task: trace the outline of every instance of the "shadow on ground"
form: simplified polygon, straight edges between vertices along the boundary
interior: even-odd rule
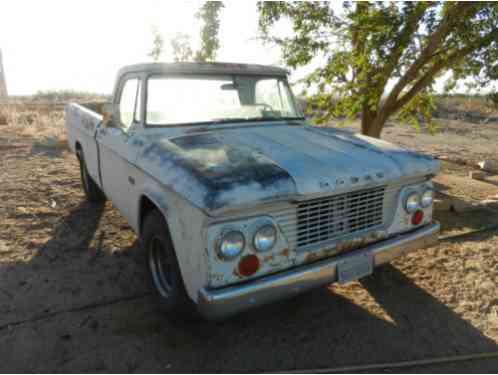
[[[347,296],[334,292],[334,287],[323,287],[303,295],[247,312],[222,322],[177,323],[167,320],[157,309],[151,296],[140,297],[147,289],[144,266],[137,243],[113,250],[110,244],[122,229],[119,224],[112,226],[115,214],[111,206],[95,206],[81,202],[57,223],[51,239],[41,246],[39,253],[29,262],[15,263],[4,268],[1,277],[2,286],[14,292],[11,297],[1,295],[0,354],[2,371],[75,372],[91,371],[134,372],[158,371],[165,372],[227,371],[245,372],[305,369],[409,360],[498,350],[497,344],[421,288],[391,264],[381,268],[373,275],[350,286],[351,292]]]

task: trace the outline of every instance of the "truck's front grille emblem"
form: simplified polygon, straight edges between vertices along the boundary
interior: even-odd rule
[[[352,234],[375,227],[383,223],[383,205],[385,186],[337,195],[330,197],[310,200],[297,204],[297,247],[299,248],[333,239],[345,235]]]

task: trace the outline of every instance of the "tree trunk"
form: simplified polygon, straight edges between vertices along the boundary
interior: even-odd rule
[[[376,115],[371,109],[366,106],[364,106],[362,110],[361,123],[361,130],[362,134],[367,135],[369,135],[370,131],[371,124],[372,124],[376,116]]]
[[[372,111],[368,108],[364,108],[362,112],[361,125],[361,130],[363,135],[366,135],[371,137],[380,138],[383,126],[386,121],[388,116],[386,115],[385,111],[378,112]]]

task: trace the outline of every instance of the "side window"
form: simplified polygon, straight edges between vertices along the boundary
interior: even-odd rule
[[[286,86],[285,82],[279,79],[269,78],[258,80],[255,86],[255,104],[265,104],[271,107],[272,111],[279,113],[282,116],[295,116],[294,105],[288,89]]]
[[[139,79],[134,78],[126,81],[121,92],[121,95],[119,105],[119,114],[121,126],[126,133],[131,125],[135,122],[139,122],[141,113],[140,87],[140,83]]]
[[[255,104],[266,104],[271,106],[275,110],[279,110],[282,108],[282,104],[281,99],[279,95],[279,90],[278,81],[275,79],[263,79],[258,81],[257,81],[255,89]]]

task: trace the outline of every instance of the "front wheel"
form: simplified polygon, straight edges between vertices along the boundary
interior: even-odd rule
[[[181,319],[197,317],[195,306],[188,296],[186,292],[178,263],[172,242],[169,236],[166,222],[162,214],[158,211],[154,210],[145,217],[142,242],[145,248],[151,283],[161,309],[171,317],[181,318]]]

